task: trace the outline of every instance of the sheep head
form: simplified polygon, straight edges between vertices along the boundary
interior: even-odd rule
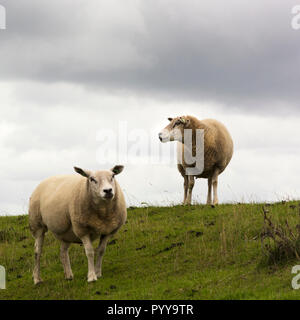
[[[184,129],[190,128],[189,127],[190,123],[190,119],[186,116],[181,116],[179,117],[173,118],[169,118],[167,119],[171,122],[159,133],[159,138],[161,142],[166,143],[164,142],[175,141],[182,141],[183,139],[184,133]]]
[[[115,176],[119,174],[123,171],[124,167],[125,166],[117,165],[109,170],[91,172],[93,171],[86,170],[76,167],[74,167],[75,172],[79,173],[81,175],[86,178],[87,178],[89,190],[95,203],[98,203],[103,200],[107,201],[111,200],[115,197],[116,191],[116,187]]]

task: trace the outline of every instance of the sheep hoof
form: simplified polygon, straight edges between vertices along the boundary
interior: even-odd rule
[[[95,273],[88,276],[88,281],[89,283],[97,281],[97,277]]]
[[[35,279],[34,282],[35,285],[37,286],[42,284],[43,282],[43,280],[41,279]]]
[[[102,277],[102,273],[100,272],[101,273],[96,273],[97,279],[98,279]]]
[[[215,208],[215,205],[213,204],[212,203],[211,208]]]
[[[71,281],[72,281],[74,277],[73,278],[73,274],[72,276],[65,277],[66,280]]]

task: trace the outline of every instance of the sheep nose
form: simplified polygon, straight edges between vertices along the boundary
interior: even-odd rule
[[[112,193],[112,188],[108,188],[110,189],[106,189],[102,190],[105,192],[103,193],[110,194]]]
[[[159,133],[158,135],[161,142],[162,140],[162,133]]]

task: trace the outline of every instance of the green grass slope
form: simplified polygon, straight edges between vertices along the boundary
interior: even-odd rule
[[[41,264],[43,283],[35,288],[32,279],[33,257],[33,238],[28,230],[28,216],[0,217],[0,264],[7,269],[7,290],[0,290],[0,299],[299,299],[300,291],[292,290],[291,283],[293,276],[291,272],[292,267],[300,262],[296,260],[274,263],[268,262],[262,251],[259,235],[263,226],[262,204],[237,204],[235,205],[220,205],[214,209],[203,205],[191,206],[132,208],[128,210],[128,220],[107,248],[103,263],[103,277],[91,285],[86,282],[87,262],[82,246],[74,244],[70,249],[70,256],[74,277],[73,281],[65,281],[63,271],[59,258],[59,243],[51,234],[47,232]],[[295,226],[299,221],[299,210],[298,203],[277,203],[269,207],[270,214],[275,221],[283,221],[288,217],[290,225]]]

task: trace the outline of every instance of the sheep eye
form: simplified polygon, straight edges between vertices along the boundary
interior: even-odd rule
[[[92,176],[90,179],[91,182],[97,183],[97,182]]]

